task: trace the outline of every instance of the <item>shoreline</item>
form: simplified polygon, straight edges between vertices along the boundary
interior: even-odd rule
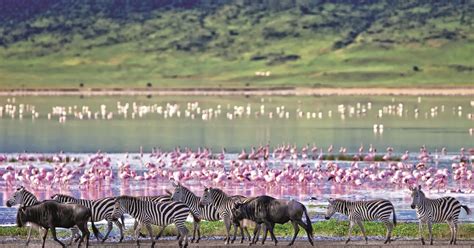
[[[172,96],[176,95],[187,96],[245,96],[249,95],[256,96],[342,96],[357,95],[380,96],[386,95],[405,96],[474,96],[474,87],[448,88],[308,88],[286,87],[274,87],[270,88],[152,88],[148,89],[144,88],[97,88],[83,89],[73,88],[51,89],[0,89],[0,96]]]

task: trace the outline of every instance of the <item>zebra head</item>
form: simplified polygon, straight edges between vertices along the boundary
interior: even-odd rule
[[[213,188],[205,188],[204,192],[200,200],[200,204],[201,206],[205,206],[211,204],[213,200],[212,193]]]
[[[21,186],[17,188],[17,190],[13,194],[10,199],[6,202],[6,206],[9,207],[11,207],[18,204],[23,204],[24,200],[24,196],[28,191],[22,186]]]
[[[124,206],[126,200],[125,199],[123,196],[118,196],[120,197],[116,197],[114,203],[114,207],[112,212],[112,216],[120,216],[124,213],[126,212]]]
[[[424,193],[421,190],[421,185],[417,186],[419,187],[410,187],[412,200],[411,208],[414,209],[420,204],[421,199],[425,197]]]
[[[333,215],[337,212],[336,204],[336,200],[333,198],[329,198],[328,200],[329,206],[328,204],[327,210],[325,216],[324,216],[326,220],[329,220],[332,216]]]
[[[179,182],[177,183],[173,181],[172,180],[172,185],[174,188],[174,190],[171,196],[172,201],[183,202],[185,201],[185,190],[184,188]]]

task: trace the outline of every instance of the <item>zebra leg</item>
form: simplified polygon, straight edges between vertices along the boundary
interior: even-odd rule
[[[155,240],[153,238],[153,232],[150,224],[146,224],[146,228],[149,234],[150,238],[152,242],[152,246],[151,247],[153,248],[155,244]]]
[[[114,224],[110,221],[108,221],[107,224],[107,231],[104,237],[102,238],[101,243],[104,243],[105,241],[108,237],[112,229],[113,225]]]
[[[384,244],[391,243],[391,235],[393,228],[393,223],[387,220],[388,221],[384,221],[384,223],[386,227],[387,231],[386,235],[386,239],[384,243]]]
[[[230,238],[230,229],[231,225],[229,217],[225,216],[227,217],[224,217],[224,222],[226,229],[226,234],[225,243],[226,245],[229,244]]]
[[[134,230],[135,232],[135,237],[137,245],[137,246],[141,245],[139,243],[140,232],[142,225],[142,223],[141,222],[137,222],[137,224]]]
[[[423,236],[423,223],[420,219],[419,226],[419,230],[420,238],[422,245],[425,245],[425,242]]]
[[[197,223],[197,228],[196,226],[197,230],[198,238],[197,237],[196,243],[200,243],[199,242],[201,238],[200,227],[200,222]]]
[[[366,235],[365,229],[361,220],[358,220],[357,223],[360,228],[362,233],[365,239],[366,243],[367,245],[368,243],[368,239]]]
[[[198,243],[200,238],[199,227],[200,229],[200,220],[195,218],[193,224],[193,238],[191,239],[191,243],[194,243],[195,239],[197,244]],[[197,239],[195,238],[196,234],[196,232],[198,233],[198,237]]]
[[[298,224],[296,221],[291,221],[292,224],[294,228],[294,235],[292,240],[289,244],[288,246],[289,246],[293,245],[298,233],[299,233],[299,229]]]
[[[72,227],[71,229],[70,227],[71,233],[71,237],[70,241],[68,245],[72,245],[73,241],[77,242],[78,240],[79,238],[80,240],[81,235],[79,235],[78,230],[76,227]]]
[[[432,230],[432,225],[431,221],[428,221],[427,224],[429,232],[430,244],[431,245],[433,245],[433,241]]]
[[[347,244],[351,239],[351,236],[354,223],[351,219],[350,222],[348,233],[348,238],[345,243]]]
[[[179,233],[179,238],[180,236],[178,243],[179,247],[182,248],[182,247],[186,248],[188,245],[188,230],[184,224],[185,223],[175,223],[175,224],[177,228]],[[184,241],[184,247],[183,245],[183,239]]]
[[[456,221],[453,221],[453,244],[456,245],[457,237],[457,225]]]
[[[454,237],[453,236],[454,232],[453,231],[453,225],[452,220],[448,220],[446,221],[449,226],[451,234],[450,241],[450,245],[453,244]]]
[[[120,238],[119,243],[121,243],[122,242],[124,237],[123,232],[123,231],[125,228],[125,226],[121,224],[117,219],[115,222],[114,220],[115,225],[119,228],[120,232]],[[106,239],[105,237],[104,240]]]

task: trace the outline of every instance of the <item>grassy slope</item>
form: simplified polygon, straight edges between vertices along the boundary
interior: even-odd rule
[[[332,220],[314,223],[313,224],[313,228],[315,236],[324,236],[345,237],[347,234],[349,225],[347,221],[341,221]],[[398,223],[393,232],[392,236],[397,237],[418,238],[418,227],[417,223]],[[225,236],[225,228],[223,222],[201,222],[201,234],[204,236]],[[368,236],[377,236],[381,237],[385,236],[385,226],[381,223],[368,222],[364,224]],[[27,233],[27,228],[7,227],[0,227],[0,236],[21,237],[25,237]],[[450,232],[447,224],[433,224],[433,234],[435,238],[450,238]],[[474,224],[461,224],[458,230],[458,238],[463,239],[471,239],[474,231]],[[275,230],[275,235],[279,237],[291,237],[293,234],[293,228],[291,224],[288,223],[283,225],[276,225]],[[165,236],[176,235],[176,230],[174,226],[169,226],[164,233]],[[353,235],[360,236],[361,234],[360,229],[354,226]],[[303,237],[307,235],[304,230],[300,230],[299,235]],[[128,228],[125,234],[132,237],[132,231]],[[70,234],[66,232],[59,235],[65,236],[69,236]],[[192,223],[188,223],[189,230],[192,230]],[[154,233],[158,233],[158,228],[154,226]],[[425,225],[425,238],[427,234],[427,229]],[[141,230],[145,233],[146,233],[146,230]],[[104,232],[104,230],[99,231]]]
[[[79,83],[84,83],[86,87],[144,87],[147,82],[152,82],[154,87],[227,87],[260,86],[349,87],[393,87],[472,86],[474,75],[474,30],[471,18],[461,23],[459,13],[453,12],[458,6],[447,4],[446,9],[434,10],[428,4],[385,11],[386,6],[378,3],[355,9],[348,5],[327,3],[316,7],[313,14],[302,14],[296,7],[279,11],[258,10],[227,4],[207,13],[198,9],[176,10],[153,10],[145,18],[122,20],[91,14],[85,19],[88,29],[75,28],[86,16],[57,13],[40,15],[26,21],[30,26],[45,30],[36,34],[24,35],[0,48],[0,88],[29,88],[78,87]],[[369,13],[383,13],[347,45],[337,49],[334,45],[339,41],[344,40],[365,21]],[[16,26],[0,27],[0,31],[10,34],[26,32],[21,23]],[[65,33],[51,30],[62,22],[73,28]],[[295,61],[278,62],[284,55],[297,55],[301,58]],[[255,71],[271,71],[271,77],[255,77]],[[446,13],[433,17],[424,13]],[[267,56],[262,60],[251,60],[256,56]],[[415,65],[422,71],[413,71]]]

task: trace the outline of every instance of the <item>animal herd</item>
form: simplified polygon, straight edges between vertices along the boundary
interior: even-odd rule
[[[252,244],[257,244],[262,229],[263,233],[262,245],[265,241],[268,233],[276,246],[278,241],[274,233],[275,224],[291,223],[294,229],[294,235],[289,245],[293,245],[301,227],[306,231],[309,243],[313,246],[313,227],[306,207],[298,201],[278,199],[265,195],[254,197],[247,197],[239,195],[228,195],[219,188],[205,188],[203,195],[199,197],[182,184],[172,181],[173,190],[168,195],[135,197],[126,195],[92,200],[77,199],[69,195],[55,194],[49,200],[40,201],[30,192],[21,185],[7,202],[7,206],[20,205],[16,217],[19,228],[29,224],[30,228],[26,243],[30,242],[31,226],[39,226],[43,248],[50,229],[54,240],[64,247],[67,246],[56,237],[56,227],[71,228],[73,234],[69,243],[79,240],[78,248],[84,240],[88,248],[90,232],[86,223],[91,222],[93,233],[97,239],[103,242],[107,239],[114,224],[120,229],[120,243],[123,239],[124,214],[128,214],[135,219],[133,229],[137,245],[139,245],[140,230],[145,227],[152,242],[153,248],[166,226],[174,224],[178,232],[178,247],[188,247],[188,231],[185,225],[186,220],[190,214],[194,221],[192,241],[197,243],[201,239],[200,220],[213,221],[223,220],[226,229],[225,244],[234,243],[238,229],[242,235],[242,244],[247,236]],[[338,212],[347,216],[350,223],[347,242],[351,240],[352,230],[355,225],[359,226],[366,242],[369,242],[362,221],[381,221],[387,228],[385,243],[390,243],[392,232],[397,223],[395,209],[391,201],[380,199],[361,201],[353,201],[329,198],[325,218],[330,219],[333,214]],[[456,244],[459,214],[463,208],[468,215],[472,211],[453,197],[445,197],[434,199],[426,197],[420,186],[410,187],[412,203],[411,208],[415,209],[419,222],[421,244],[425,244],[422,232],[423,225],[428,225],[430,244],[433,244],[432,223],[447,222],[451,231],[450,244]],[[103,237],[93,222],[107,220],[107,233]],[[158,235],[153,237],[152,224],[162,228]],[[252,238],[247,228],[251,222],[255,226]],[[231,226],[235,228],[231,239]]]

